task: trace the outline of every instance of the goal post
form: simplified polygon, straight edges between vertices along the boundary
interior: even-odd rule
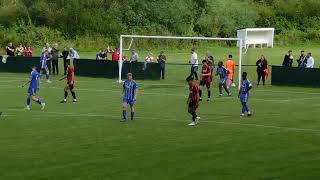
[[[229,38],[209,37],[192,37],[184,36],[186,37],[180,36],[156,36],[138,35],[120,35],[120,40],[119,38],[120,44],[120,49],[119,47],[120,53],[120,57],[118,62],[119,68],[119,78],[118,80],[120,84],[122,81],[122,67],[123,61],[122,59],[124,50],[130,50],[131,45],[134,38],[147,39],[167,39],[186,40],[199,40],[226,41],[236,41],[239,45],[239,80],[238,87],[240,90],[241,84],[242,62],[242,58],[243,52],[242,53],[243,43],[243,39],[237,38]],[[128,49],[124,49],[123,44],[124,46],[124,39],[126,38],[131,38],[131,41]]]

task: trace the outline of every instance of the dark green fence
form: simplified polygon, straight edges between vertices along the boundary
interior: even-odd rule
[[[109,78],[118,78],[118,62],[101,60],[101,61],[85,59],[77,59],[73,61],[75,69],[75,74],[78,76],[98,77]],[[144,79],[149,80],[160,80],[160,67],[158,63],[153,63],[147,64],[146,70],[143,70],[144,64],[143,62],[129,63],[131,62],[124,62],[122,70],[122,77],[125,78],[127,73],[132,73],[135,79],[144,80]],[[30,72],[30,69],[33,64],[40,65],[40,57],[8,57],[6,63],[2,63],[2,57],[0,57],[0,72],[9,72],[26,73]],[[60,67],[60,72],[63,70]],[[61,60],[59,64],[61,65]]]
[[[271,81],[272,85],[287,86],[307,86],[320,87],[320,69],[316,68],[306,68],[290,67],[276,66],[272,66],[272,77]]]
[[[0,57],[0,72],[10,72],[25,73],[29,73],[31,70],[31,66],[34,64],[38,66],[39,64],[40,66],[40,57],[8,57],[5,63],[2,62],[2,57]]]

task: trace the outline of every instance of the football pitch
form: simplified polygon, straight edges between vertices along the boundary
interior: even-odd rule
[[[253,88],[250,100],[250,106],[254,115],[249,118],[240,119],[240,104],[234,88],[232,97],[217,97],[217,86],[213,86],[214,101],[210,102],[202,102],[198,112],[202,119],[196,127],[188,127],[191,117],[186,111],[186,99],[188,91],[186,83],[182,80],[172,85],[165,81],[139,81],[139,93],[136,105],[136,118],[134,122],[121,123],[121,85],[112,80],[76,77],[76,90],[79,102],[75,103],[59,104],[63,97],[63,87],[65,83],[57,81],[59,77],[54,77],[52,84],[42,83],[38,95],[45,100],[47,105],[43,112],[37,104],[32,103],[30,112],[24,111],[26,95],[26,89],[18,87],[29,74],[19,74],[1,73],[0,82],[1,95],[0,140],[0,179],[154,179],[301,179],[319,179],[320,175],[320,124],[319,120],[320,94],[319,89],[265,86]]]

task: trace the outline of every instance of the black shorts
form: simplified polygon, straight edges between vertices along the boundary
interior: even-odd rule
[[[207,86],[205,87],[210,88],[210,82],[202,81],[201,79],[200,84],[200,86]]]
[[[198,107],[198,103],[189,102],[188,107],[188,108],[194,110],[192,111],[196,111],[196,110]]]

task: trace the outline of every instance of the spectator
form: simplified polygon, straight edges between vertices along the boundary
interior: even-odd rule
[[[148,63],[152,63],[154,59],[153,54],[154,53],[149,52],[146,58],[145,59],[143,70],[145,71],[147,69],[147,65]]]
[[[69,53],[69,59],[79,59],[80,57],[77,51],[72,48],[70,48]]]
[[[23,56],[24,54],[24,48],[21,43],[16,49],[16,55],[19,56]]]
[[[307,58],[306,60],[307,55],[306,57],[305,53],[303,49],[301,52],[301,54],[298,60],[297,59],[298,65],[298,67],[302,67],[305,68],[307,63]]]
[[[64,75],[68,74],[67,73],[67,68],[70,61],[68,58],[69,54],[69,52],[67,48],[68,47],[64,47],[64,51],[63,49],[62,54],[63,55],[59,56],[63,58],[64,70]]]
[[[165,64],[167,59],[164,53],[164,51],[161,51],[160,54],[161,55],[159,55],[157,60],[160,66],[161,75],[161,79],[164,80],[165,78]]]
[[[42,49],[42,53],[46,51],[48,51],[49,55],[51,52],[52,48],[51,48],[49,43],[46,43]]]
[[[29,46],[28,46],[25,51],[25,56],[28,57],[32,57],[33,53],[33,51],[31,47]]]
[[[97,53],[96,58],[96,60],[106,60],[107,55],[106,52],[107,51],[101,50]]]
[[[43,53],[47,51],[47,64],[49,71],[50,75],[52,72],[52,63],[51,54],[52,48],[51,48],[49,43],[46,43],[42,49],[42,53]]]
[[[130,63],[133,63],[138,62],[139,57],[137,52],[134,50],[132,50],[132,55],[130,59]]]
[[[314,58],[313,58],[311,53],[309,52],[307,56],[307,61],[306,68],[314,68]]]
[[[289,49],[288,54],[286,54],[284,58],[283,63],[282,65],[288,67],[292,67],[293,62],[293,58],[294,59],[292,54],[292,50],[290,50]]]
[[[112,61],[119,61],[120,57],[120,52],[118,48],[114,51],[113,50],[112,57]]]
[[[59,68],[58,61],[59,55],[58,44],[56,43],[52,45],[54,46],[53,47],[51,51],[52,65],[52,74],[57,74],[58,76],[59,72]]]
[[[259,86],[261,78],[262,78],[263,86],[265,85],[265,70],[267,69],[268,65],[268,63],[264,55],[261,55],[261,57],[256,63],[257,69],[258,79],[257,86]]]
[[[11,42],[6,46],[7,55],[10,56],[15,56],[15,48]]]
[[[191,72],[190,76],[194,76],[196,81],[198,80],[198,73],[197,75],[198,69],[198,61],[197,52],[196,54],[194,47],[191,51],[191,55],[192,53],[190,61],[191,67]]]
[[[122,56],[122,61],[128,61],[127,56],[125,55]]]

